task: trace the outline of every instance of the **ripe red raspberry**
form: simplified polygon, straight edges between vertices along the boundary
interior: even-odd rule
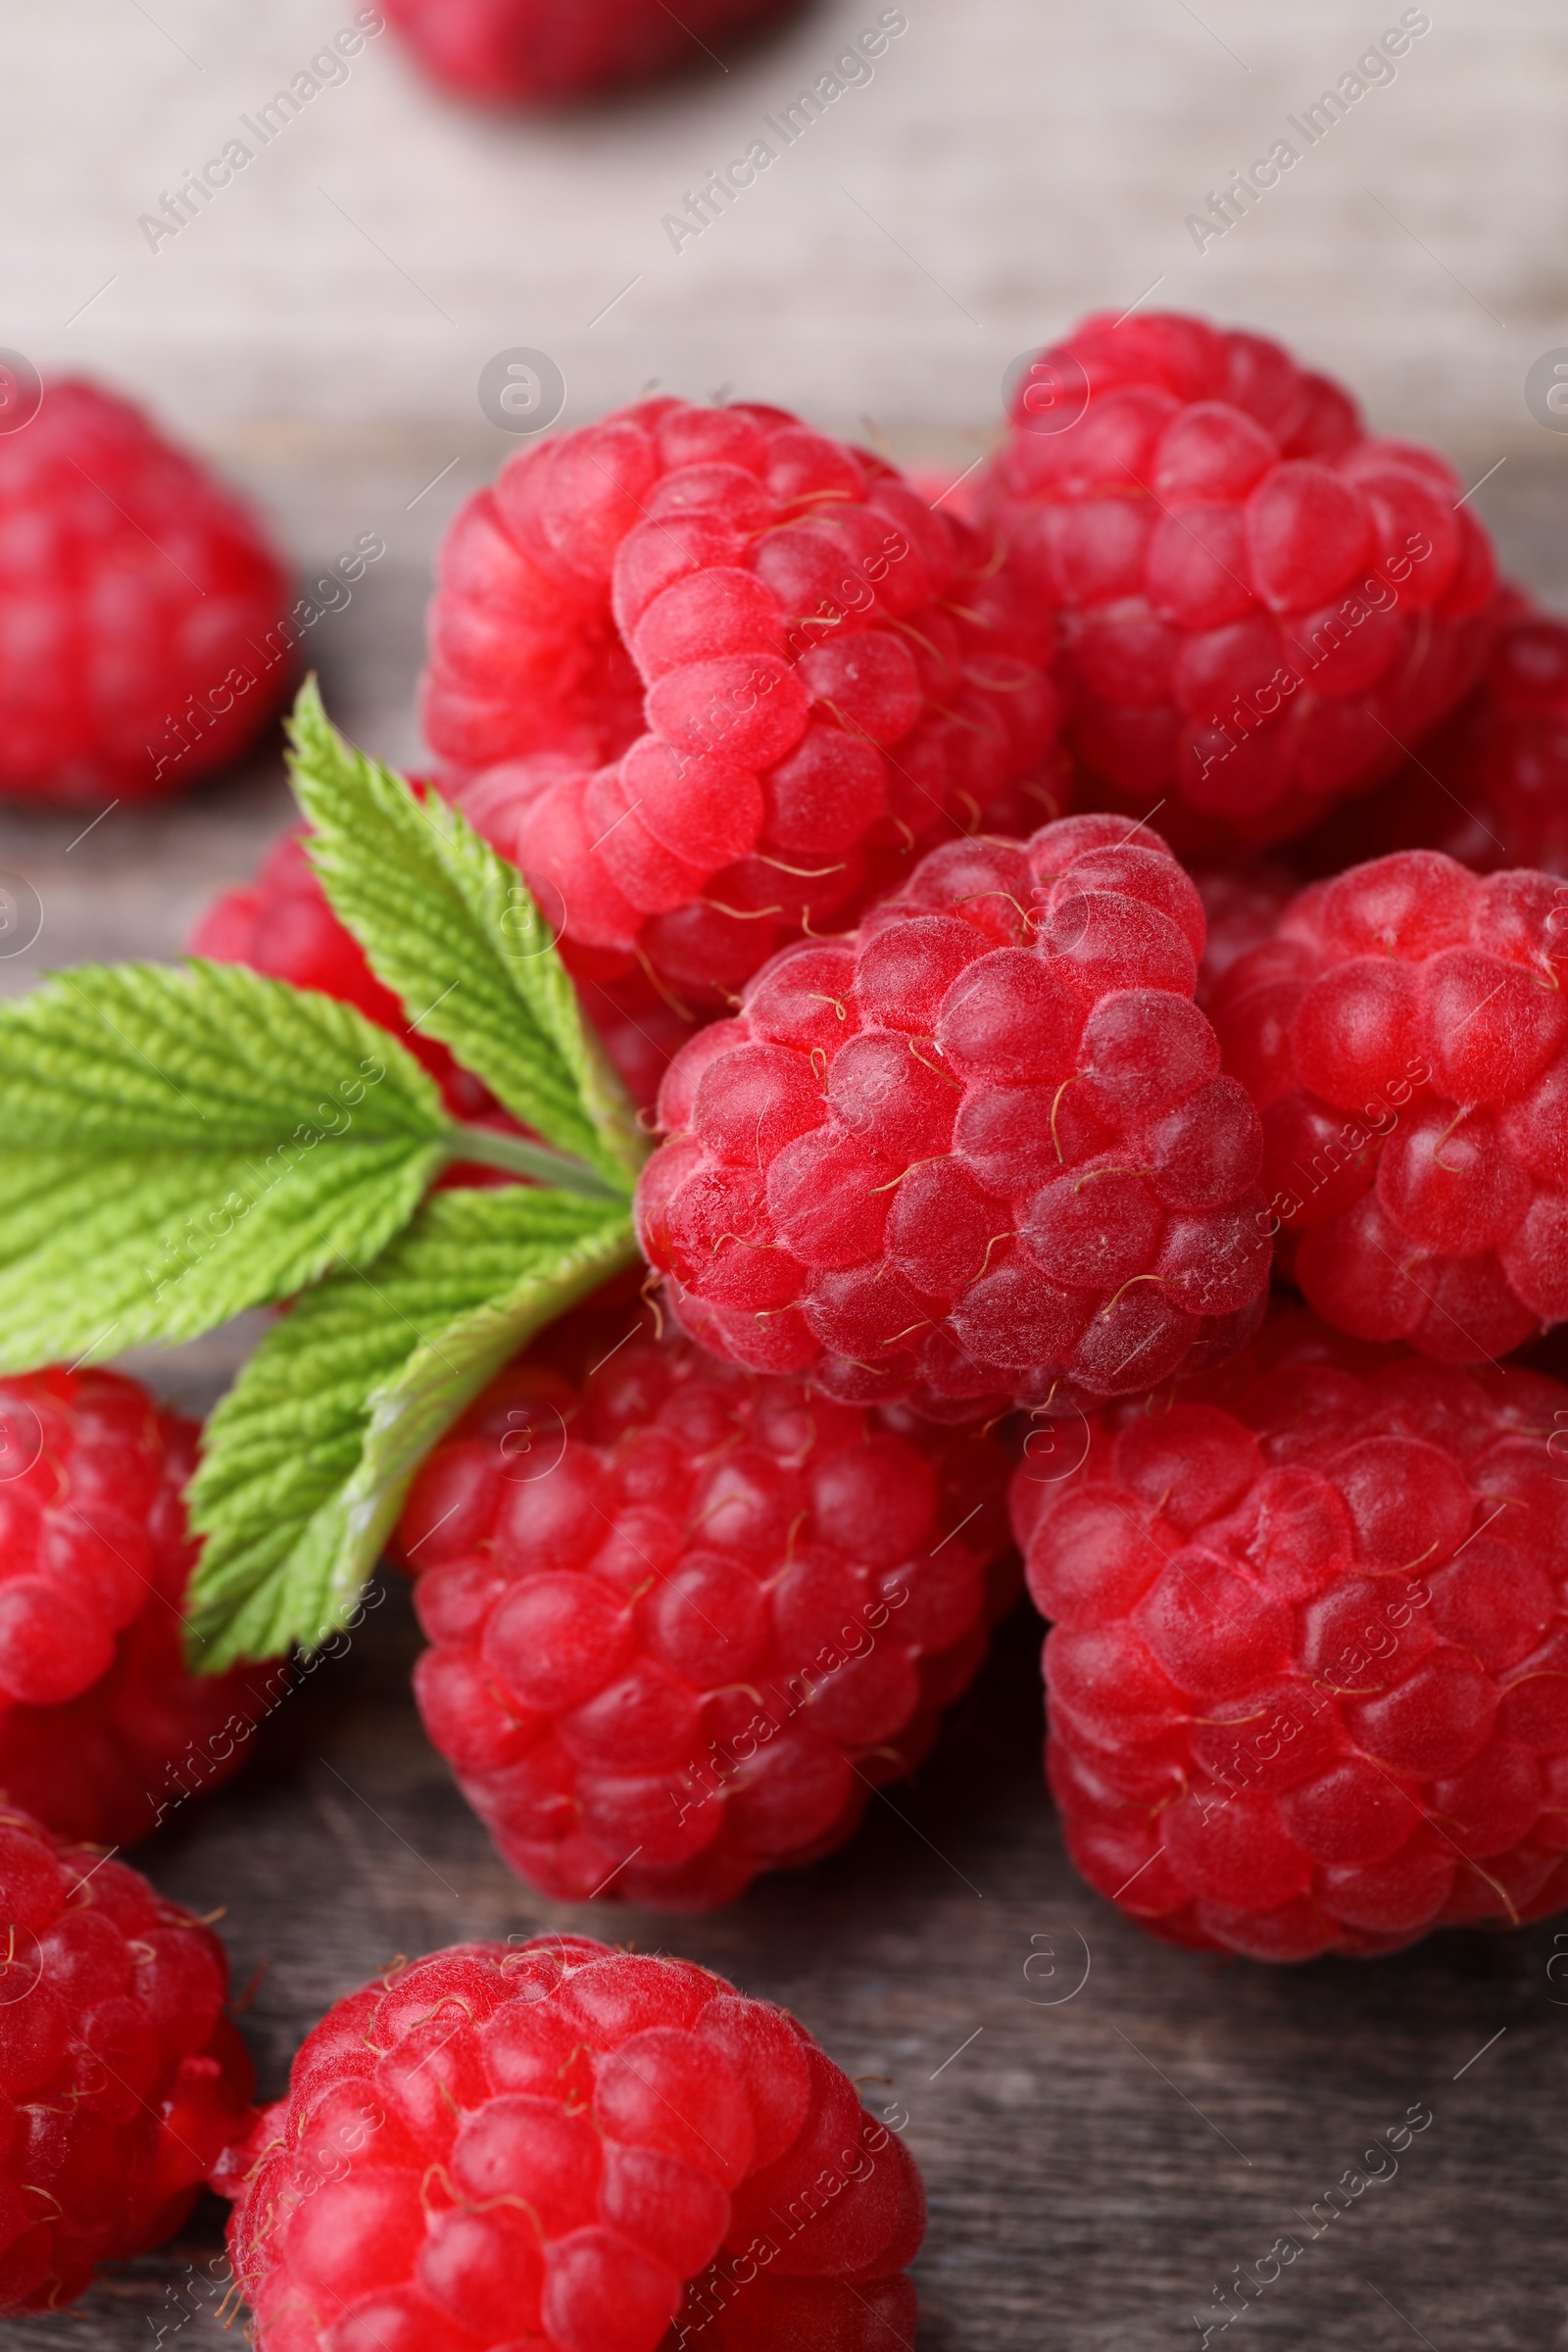
[[[208,909],[191,938],[191,953],[217,960],[243,963],[260,972],[347,1001],[401,1039],[440,1083],[453,1113],[477,1120],[497,1113],[493,1098],[479,1080],[459,1067],[444,1045],[409,1025],[398,999],[374,977],[357,941],[338,919],[304,853],[305,826],[298,826],[276,843],[251,885],[224,893]],[[692,1022],[675,1009],[639,969],[612,981],[580,976],[576,984],[585,1008],[638,1107],[652,1108],[668,1063],[692,1032]]]
[[[1568,1017],[1561,981],[1568,970],[1568,886],[1521,869],[1481,880],[1440,853],[1413,850],[1370,862],[1304,891],[1283,911],[1274,940],[1238,959],[1216,988],[1212,1012],[1229,1068],[1250,1089],[1263,1121],[1269,1216],[1306,1298],[1330,1323],[1369,1341],[1401,1340],[1447,1363],[1500,1357],[1541,1327],[1568,1317]]]
[[[1037,1483],[1026,1460],[1014,1482],[1013,1512],[1033,1595],[1054,1626],[1046,1644],[1050,1774],[1073,1862],[1096,1888],[1169,1941],[1279,1961],[1394,1950],[1440,1925],[1540,1919],[1568,1901],[1568,1388],[1521,1370],[1476,1375],[1352,1345],[1298,1313],[1195,1392],[1112,1407],[1097,1427],[1083,1467],[1057,1484]]]
[[[1192,876],[1203,907],[1206,937],[1197,981],[1197,1002],[1207,1011],[1221,980],[1240,957],[1272,938],[1283,910],[1299,886],[1285,869],[1261,859],[1243,869],[1195,869]]]
[[[195,1463],[197,1425],[163,1410],[132,1381],[108,1372],[52,1370],[0,1382],[0,1789],[62,1836],[119,1845],[148,1835],[166,1810],[237,1771],[267,1702],[258,1677],[243,1672],[200,1679],[187,1671],[182,1653],[183,1598],[197,1548],[187,1531],[182,1493]]]
[[[942,1414],[1044,1397],[1063,1380],[1096,1396],[1131,1391],[1220,1357],[1256,1328],[1269,1274],[1257,1122],[1242,1086],[1219,1074],[1219,1045],[1191,999],[1205,927],[1196,889],[1157,836],[1107,814],[1049,824],[1023,845],[988,840],[946,846],[923,859],[902,899],[877,906],[858,934],[786,950],[748,987],[741,1015],[699,1034],[674,1062],[660,1099],[668,1140],[644,1170],[637,1204],[644,1246],[685,1326],[715,1351],[760,1369],[804,1373],[847,1402],[906,1397]]]
[[[159,1895],[137,1873],[93,1849],[61,1843],[22,1812],[0,1811],[0,2314],[57,2310],[82,2293],[96,2266],[149,2251],[176,2230],[225,2148],[249,2129],[253,2070],[225,2011],[228,1967],[219,1939],[189,1913]]]
[[[417,1475],[397,1533],[400,1555],[417,1578],[416,1606],[430,1643],[414,1676],[422,1720],[507,1860],[541,1890],[568,1901],[599,1893],[669,1909],[703,1909],[734,1897],[760,1870],[804,1864],[850,1837],[873,1788],[911,1770],[933,1743],[941,1712],[966,1686],[985,1654],[988,1617],[1006,1605],[1005,1455],[983,1435],[904,1428],[809,1394],[801,1383],[717,1366],[687,1343],[661,1348],[641,1338],[618,1347],[579,1390],[544,1364],[523,1362],[500,1376]]]
[[[286,579],[255,517],[191,458],[160,437],[136,408],[88,382],[50,383],[29,423],[0,438],[0,694],[6,717],[0,736],[0,795],[82,806],[168,797],[233,761],[275,709],[288,679],[287,662],[269,662],[265,639],[286,607]]]
[[[548,106],[687,65],[702,65],[704,44],[781,12],[790,0],[686,0],[677,16],[654,0],[387,0],[386,14],[435,79],[464,98],[498,106]]]
[[[1493,554],[1452,471],[1436,454],[1407,443],[1366,437],[1352,401],[1325,378],[1301,371],[1278,344],[1182,316],[1094,316],[1019,381],[1012,433],[984,485],[983,510],[1004,525],[1022,575],[1062,615],[1077,752],[1116,797],[1143,812],[1161,801],[1163,826],[1182,851],[1210,857],[1283,840],[1304,830],[1328,806],[1392,774],[1405,748],[1464,696],[1485,659],[1494,582]]]
[[[796,2020],[691,1963],[622,1953],[577,1936],[458,1945],[395,1970],[335,2005],[295,2057],[288,2094],[261,2117],[229,2232],[230,2256],[269,2352],[913,2352],[916,2293],[903,2272],[920,2244],[926,2219],[920,2179],[904,2143],[862,2111],[854,2085]]]
[[[745,981],[786,936],[841,925],[923,845],[978,828],[1019,832],[1065,806],[1054,759],[1050,622],[996,562],[992,541],[927,504],[879,458],[832,441],[768,407],[703,408],[659,398],[518,454],[460,514],[439,557],[423,705],[427,736],[448,770],[447,787],[483,834],[525,872],[577,968],[610,975],[643,963],[705,1001]]]
[[[1568,622],[1530,610],[1521,598],[1517,614],[1501,628],[1481,683],[1461,710],[1421,744],[1397,776],[1367,806],[1363,857],[1406,847],[1431,845],[1483,872],[1522,865],[1568,876]]]

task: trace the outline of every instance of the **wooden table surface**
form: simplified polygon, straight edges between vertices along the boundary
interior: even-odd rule
[[[350,1649],[277,1709],[243,1779],[177,1816],[134,1859],[172,1896],[221,1919],[237,1986],[255,1985],[243,2022],[267,2094],[278,2091],[297,2041],[327,2005],[388,1962],[459,1938],[566,1926],[686,1953],[798,2011],[877,2106],[902,2112],[932,2201],[920,2279],[922,2352],[1195,2352],[1220,2286],[1264,2258],[1413,2106],[1433,2115],[1390,2180],[1366,2189],[1256,2301],[1245,2324],[1277,2351],[1544,2352],[1568,2343],[1562,2249],[1568,1987],[1548,1975],[1556,1932],[1448,1935],[1393,1960],[1275,1971],[1167,1951],[1085,1890],[1068,1866],[1039,1774],[1038,1627],[1020,1610],[917,1779],[879,1799],[851,1846],[804,1875],[767,1881],[716,1917],[672,1923],[619,1906],[566,1911],[534,1897],[505,1871],[421,1734],[407,1686],[418,1639],[398,1578]],[[171,811],[139,816],[0,818],[0,865],[38,891],[44,929],[33,949],[0,963],[0,987],[87,956],[171,953],[213,889],[247,872],[288,810],[274,747],[239,774]],[[353,463],[311,442],[257,445],[241,468],[298,549],[324,559],[362,527],[385,528],[390,552],[349,611],[322,623],[318,656],[329,699],[348,728],[395,758],[413,751],[410,696],[430,541],[486,456],[472,448],[438,492],[408,506],[452,449],[392,433]],[[207,2202],[177,2244],[106,2279],[70,2315],[6,2326],[6,2352],[226,2342],[207,2266],[219,2255],[221,2208]],[[1568,588],[1561,470],[1534,474],[1512,464],[1480,497],[1513,569],[1561,599]],[[151,1364],[157,1385],[195,1406],[210,1401],[245,1345],[233,1331]]]

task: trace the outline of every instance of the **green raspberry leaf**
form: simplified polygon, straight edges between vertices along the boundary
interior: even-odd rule
[[[186,965],[78,966],[0,1009],[0,1366],[9,1371],[202,1333],[246,1307],[274,1301],[312,1283],[339,1256],[369,1259],[408,1222],[456,1143],[435,1085],[403,1046],[349,1005],[230,965],[195,960]]]
[[[433,791],[416,792],[398,774],[348,745],[327,720],[314,678],[301,691],[290,723],[294,790],[313,828],[307,851],[337,915],[359,940],[376,976],[400,997],[412,1024],[443,1041],[517,1119],[562,1151],[586,1162],[622,1194],[630,1193],[647,1149],[626,1095],[596,1034],[582,1016],[574,990],[545,923],[517,869],[488,847],[464,816]]]
[[[349,1619],[391,1529],[417,1464],[496,1372],[545,1324],[638,1256],[626,1205],[538,1187],[434,1193],[410,1227],[365,1271],[347,1266],[299,1300],[267,1336],[210,1419],[190,1495],[193,1527],[206,1538],[187,1601],[192,1659],[202,1672],[219,1672],[236,1660],[317,1648]]]

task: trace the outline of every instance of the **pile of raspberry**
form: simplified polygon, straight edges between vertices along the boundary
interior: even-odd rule
[[[1451,468],[1431,450],[1366,435],[1353,402],[1326,378],[1302,371],[1277,343],[1179,315],[1099,315],[1019,372],[1010,435],[979,490],[980,510],[1005,531],[1013,562],[1039,600],[1060,613],[1075,750],[1104,790],[1142,814],[1160,803],[1162,826],[1183,851],[1209,858],[1290,839],[1338,802],[1391,776],[1412,744],[1460,701],[1478,677],[1494,624],[1494,560]]]
[[[386,15],[433,78],[463,98],[498,107],[558,105],[704,61],[705,45],[780,13],[790,0],[684,0],[678,14],[653,0],[386,0]]]
[[[904,2273],[924,2234],[924,2194],[904,2143],[864,2113],[853,2084],[792,2017],[687,1962],[621,1953],[574,1935],[460,1945],[394,1971],[336,2004],[295,2057],[288,2094],[261,2117],[229,2231],[230,2257],[270,2352],[468,2352],[537,2343],[564,2352],[648,2352],[676,2343],[699,2352],[912,2352],[916,2294]]]
[[[447,789],[490,842],[519,866],[557,929],[572,968],[605,979],[641,965],[697,1003],[742,985],[785,937],[845,927],[920,847],[987,827],[1017,833],[1067,806],[1057,758],[1052,617],[999,561],[993,538],[931,507],[885,463],[765,407],[704,408],[661,397],[518,453],[460,514],[438,558],[422,717]]]
[[[134,406],[83,380],[50,382],[31,420],[0,439],[0,795],[84,807],[168,797],[231,763],[272,714],[291,679],[286,645],[274,635],[288,595],[284,572],[255,518],[191,458],[161,438]]]
[[[58,2310],[82,2292],[97,2265],[150,2251],[176,2230],[224,2150],[250,2128],[251,2064],[225,2011],[228,1967],[219,1939],[189,1913],[159,1896],[138,1874],[93,1848],[67,1845],[19,1811],[0,1810],[0,2316]]]
[[[161,1409],[135,1382],[108,1372],[52,1370],[0,1382],[0,1791],[64,1836],[118,1845],[144,1837],[187,1796],[216,1786],[238,1769],[267,1702],[263,1676],[245,1671],[205,1679],[188,1671],[182,1651],[184,1596],[197,1549],[187,1531],[183,1495],[196,1457],[197,1425]]]
[[[932,1745],[942,1710],[964,1690],[984,1656],[989,1621],[1014,1597],[1005,1560],[1007,1456],[982,1433],[894,1425],[779,1378],[759,1378],[706,1359],[697,1348],[634,1337],[576,1387],[547,1365],[523,1361],[499,1378],[417,1474],[395,1539],[430,1646],[416,1666],[414,1687],[425,1727],[509,1863],[543,1891],[564,1901],[595,1895],[691,1911],[733,1899],[760,1870],[800,1865],[833,1850],[852,1834],[873,1788],[911,1770]]]
[[[411,1025],[397,997],[375,978],[358,942],[334,913],[305,852],[306,827],[298,825],[276,842],[251,884],[225,891],[207,910],[191,936],[190,953],[216,960],[242,963],[267,975],[348,1002],[398,1037],[437,1079],[454,1116],[478,1121],[499,1119],[494,1099],[479,1080],[460,1068],[442,1043]],[[693,1027],[639,968],[610,981],[579,975],[575,984],[586,1010],[638,1107],[652,1108],[669,1062]]]
[[[1474,1374],[1352,1344],[1300,1316],[1285,1317],[1248,1357],[1185,1395],[1115,1406],[1097,1423],[1088,1458],[1073,1478],[1044,1484],[1025,1460],[1012,1489],[1031,1593],[1053,1625],[1046,1645],[1050,1777],[1073,1860],[1091,1885],[1154,1933],[1178,1944],[1276,1961],[1394,1951],[1438,1926],[1541,1919],[1568,1902],[1568,1482],[1560,1459],[1568,1388],[1517,1368]]]
[[[1300,892],[1281,913],[1274,938],[1236,959],[1215,986],[1210,1005],[1228,1068],[1247,1086],[1262,1118],[1268,1221],[1293,1279],[1325,1320],[1367,1341],[1401,1341],[1446,1363],[1498,1359],[1568,1310],[1568,886],[1524,869],[1480,878],[1441,853],[1418,849],[1372,861]]]
[[[1196,888],[1157,835],[1113,815],[1058,819],[1020,845],[989,839],[935,850],[853,936],[787,949],[748,986],[739,1016],[705,1029],[679,1054],[661,1094],[660,1118],[670,1137],[642,1175],[638,1212],[644,1247],[684,1327],[715,1352],[758,1369],[799,1373],[848,1403],[910,1399],[940,1417],[1046,1398],[1063,1384],[1092,1396],[1130,1393],[1221,1359],[1261,1320],[1269,1267],[1258,1123],[1243,1086],[1220,1073],[1218,1041],[1192,998],[1205,925]]]

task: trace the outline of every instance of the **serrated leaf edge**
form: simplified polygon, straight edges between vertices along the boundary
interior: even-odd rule
[[[491,847],[459,809],[434,791],[420,794],[404,776],[348,742],[328,719],[314,675],[303,685],[288,725],[292,747],[289,763],[296,796],[312,827],[305,850],[338,917],[358,940],[376,977],[399,997],[408,1018],[444,1042],[515,1116],[560,1148],[578,1153],[627,1196],[650,1149],[636,1122],[634,1108],[602,1042],[588,1023],[541,913],[519,870]],[[349,776],[394,833],[429,849],[451,894],[454,909],[518,1004],[519,1020],[531,1024],[560,1062],[559,1081],[529,1099],[455,1006],[447,1012],[444,999],[414,1008],[394,959],[387,958],[359,911],[351,883],[372,894],[380,877],[364,859],[360,843],[330,805],[332,771]],[[486,902],[500,899],[520,929],[539,943],[522,956],[505,956],[493,935],[501,925],[485,912]]]
[[[200,1646],[188,1661],[198,1675],[219,1674],[241,1660],[276,1655],[295,1647],[310,1655],[341,1629],[359,1601],[420,1463],[485,1386],[538,1332],[640,1255],[630,1215],[608,1205],[604,1225],[549,1260],[557,1271],[547,1280],[535,1265],[512,1288],[456,1317],[436,1335],[416,1344],[396,1376],[372,1389],[358,1466],[336,1493],[318,1506],[271,1579],[279,1597],[266,1649],[238,1636],[238,1627],[253,1627],[261,1592],[243,1594],[227,1627],[197,1638]],[[495,1328],[470,1364],[448,1385],[439,1413],[418,1423],[418,1442],[411,1447],[400,1435],[417,1408],[419,1385],[466,1335],[481,1332],[488,1321]],[[288,1622],[287,1593],[305,1571],[325,1594],[319,1622],[313,1631]]]

